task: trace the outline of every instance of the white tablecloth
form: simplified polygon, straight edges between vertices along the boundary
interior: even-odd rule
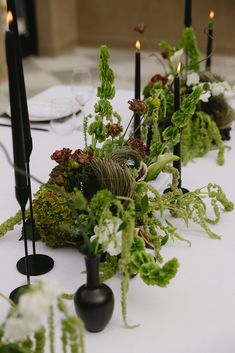
[[[117,276],[108,281],[109,286],[113,289],[115,296],[115,310],[110,323],[103,332],[96,334],[86,332],[85,336],[87,353],[126,353],[132,351],[136,353],[235,353],[234,329],[235,324],[235,218],[233,213],[222,214],[221,222],[211,228],[217,233],[222,235],[222,240],[210,240],[198,226],[191,224],[188,229],[178,220],[173,220],[178,227],[181,234],[192,241],[191,249],[184,243],[179,241],[167,244],[162,251],[165,261],[176,256],[181,264],[177,276],[165,290],[158,287],[148,287],[137,277],[131,280],[128,296],[128,319],[131,324],[141,323],[138,328],[130,330],[123,328],[120,303],[120,281]],[[232,140],[226,144],[234,147],[227,153],[225,167],[218,166],[216,162],[216,151],[210,152],[207,156],[197,160],[182,169],[183,186],[192,190],[209,182],[219,183],[230,199],[235,202],[235,189],[234,184],[235,166],[235,132],[232,130]],[[32,131],[34,148],[31,158],[31,173],[45,182],[54,163],[49,157],[54,150],[68,147],[75,149],[83,145],[83,133],[75,130],[71,136],[57,136],[49,132]],[[85,275],[80,273],[84,268],[82,256],[74,249],[50,249],[41,243],[37,243],[37,251],[52,256],[56,262],[53,271],[39,278],[57,278],[67,293],[74,292],[85,280]],[[23,243],[18,241],[21,228],[17,226],[14,231],[8,233],[4,238],[0,239],[0,291],[8,294],[16,287],[25,283],[25,277],[17,272],[15,265],[17,260],[23,256]],[[14,196],[14,173],[0,149],[1,182],[0,187],[0,222],[12,215],[19,208]],[[133,98],[131,92],[125,91],[118,91],[114,101],[114,108],[126,119],[130,117],[131,113],[128,109],[127,100]],[[11,133],[9,128],[0,127],[0,139],[12,156]],[[6,304],[1,300],[0,305],[0,319],[6,311]],[[33,181],[33,192],[39,187]],[[94,98],[87,108],[90,113]]]

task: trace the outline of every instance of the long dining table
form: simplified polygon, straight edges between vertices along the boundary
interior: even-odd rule
[[[180,265],[178,272],[167,288],[145,285],[138,276],[131,278],[127,302],[127,315],[129,324],[140,324],[134,329],[125,329],[122,321],[120,279],[118,275],[107,281],[115,296],[115,306],[112,318],[107,327],[100,333],[85,332],[86,353],[126,353],[130,352],[141,353],[235,353],[234,329],[235,325],[235,212],[226,213],[222,211],[220,223],[210,226],[214,232],[221,235],[221,240],[211,240],[198,225],[190,223],[188,228],[178,219],[171,220],[178,228],[181,235],[191,241],[191,247],[179,240],[169,241],[161,250],[165,262],[173,257],[178,258]],[[182,186],[190,190],[205,186],[210,182],[220,184],[229,199],[235,203],[235,130],[231,130],[231,140],[225,143],[230,148],[226,149],[224,166],[219,166],[216,161],[216,150],[212,151],[202,158],[197,158],[182,169]],[[43,182],[47,181],[49,172],[55,164],[49,157],[53,152],[64,147],[75,149],[83,146],[83,131],[78,128],[67,136],[59,136],[50,131],[32,130],[33,148],[30,165],[31,173]],[[36,243],[37,252],[50,255],[55,263],[53,270],[42,276],[32,277],[32,281],[39,279],[57,279],[66,293],[74,293],[85,281],[83,256],[74,248],[50,248],[41,242]],[[21,224],[17,226],[0,239],[0,291],[7,295],[15,288],[26,283],[26,278],[16,270],[16,261],[24,255],[23,243],[18,240],[21,234]],[[14,193],[14,171],[0,147],[0,223],[14,215],[19,208]],[[112,105],[127,124],[132,114],[128,107],[127,101],[133,98],[133,92],[118,89]],[[12,158],[11,128],[0,125],[0,140]],[[95,94],[85,107],[86,113],[92,113],[94,103],[97,99]],[[8,304],[0,299],[0,319],[7,313]],[[164,179],[160,177],[155,186],[161,190],[164,186]],[[36,192],[40,185],[32,179],[32,191]],[[74,312],[72,300],[69,309]],[[56,353],[62,353],[58,344]],[[31,253],[31,242],[29,248]]]

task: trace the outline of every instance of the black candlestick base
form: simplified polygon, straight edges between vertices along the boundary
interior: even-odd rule
[[[9,297],[13,302],[17,304],[20,297],[29,287],[29,285],[25,285],[18,287],[11,292],[9,296]]]
[[[179,187],[179,189],[181,189],[184,195],[185,194],[189,192],[189,190],[185,188]],[[172,192],[172,189],[170,188],[168,188],[164,190],[163,193],[165,194],[169,192]]]
[[[50,257],[46,255],[41,254],[37,254],[35,255],[29,255],[28,257],[29,271],[29,275],[32,276],[36,276],[41,275],[47,273],[53,268],[54,264],[54,260]],[[25,262],[25,256],[18,261],[16,265],[19,272],[26,275],[27,274]]]

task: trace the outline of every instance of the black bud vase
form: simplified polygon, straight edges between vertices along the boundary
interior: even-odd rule
[[[105,284],[100,284],[99,279],[99,256],[87,256],[85,257],[87,276],[87,283],[81,286],[76,292],[74,298],[75,309],[78,316],[82,319],[87,330],[91,332],[98,332],[103,330],[110,320],[113,312],[114,304],[114,296],[112,290]]]

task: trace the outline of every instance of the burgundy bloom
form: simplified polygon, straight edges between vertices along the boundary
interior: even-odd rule
[[[123,131],[123,127],[119,124],[115,123],[111,124],[113,123],[108,123],[106,126],[106,133],[107,137],[109,136],[113,137],[112,138],[117,136]]]
[[[138,99],[133,99],[128,101],[129,107],[129,109],[136,113],[140,116],[144,115],[148,110],[148,107],[146,103],[145,102]]]
[[[72,155],[71,154],[71,159],[75,161],[80,164],[84,165],[88,165],[90,164],[93,157],[93,153],[91,152],[85,152],[80,149],[76,149]]]
[[[168,78],[159,74],[157,74],[153,76],[150,81],[152,83],[154,83],[158,81],[162,81],[163,85],[166,85],[168,81]]]
[[[140,23],[136,25],[133,30],[136,32],[139,32],[137,33],[143,34],[147,26],[143,23]]]
[[[165,50],[166,51],[163,51],[160,53],[163,59],[168,59],[169,55],[169,52]]]
[[[129,141],[129,143],[132,149],[136,150],[140,155],[143,159],[146,155],[147,149],[143,141],[139,138],[131,138]]]
[[[71,154],[72,150],[68,148],[64,148],[61,150],[57,150],[49,157],[56,162],[61,165],[66,165],[71,156]]]
[[[64,171],[62,167],[59,165],[52,169],[52,170],[49,175],[52,180],[53,178],[53,182],[57,184],[58,185],[64,185],[65,180],[64,178],[63,171]]]

